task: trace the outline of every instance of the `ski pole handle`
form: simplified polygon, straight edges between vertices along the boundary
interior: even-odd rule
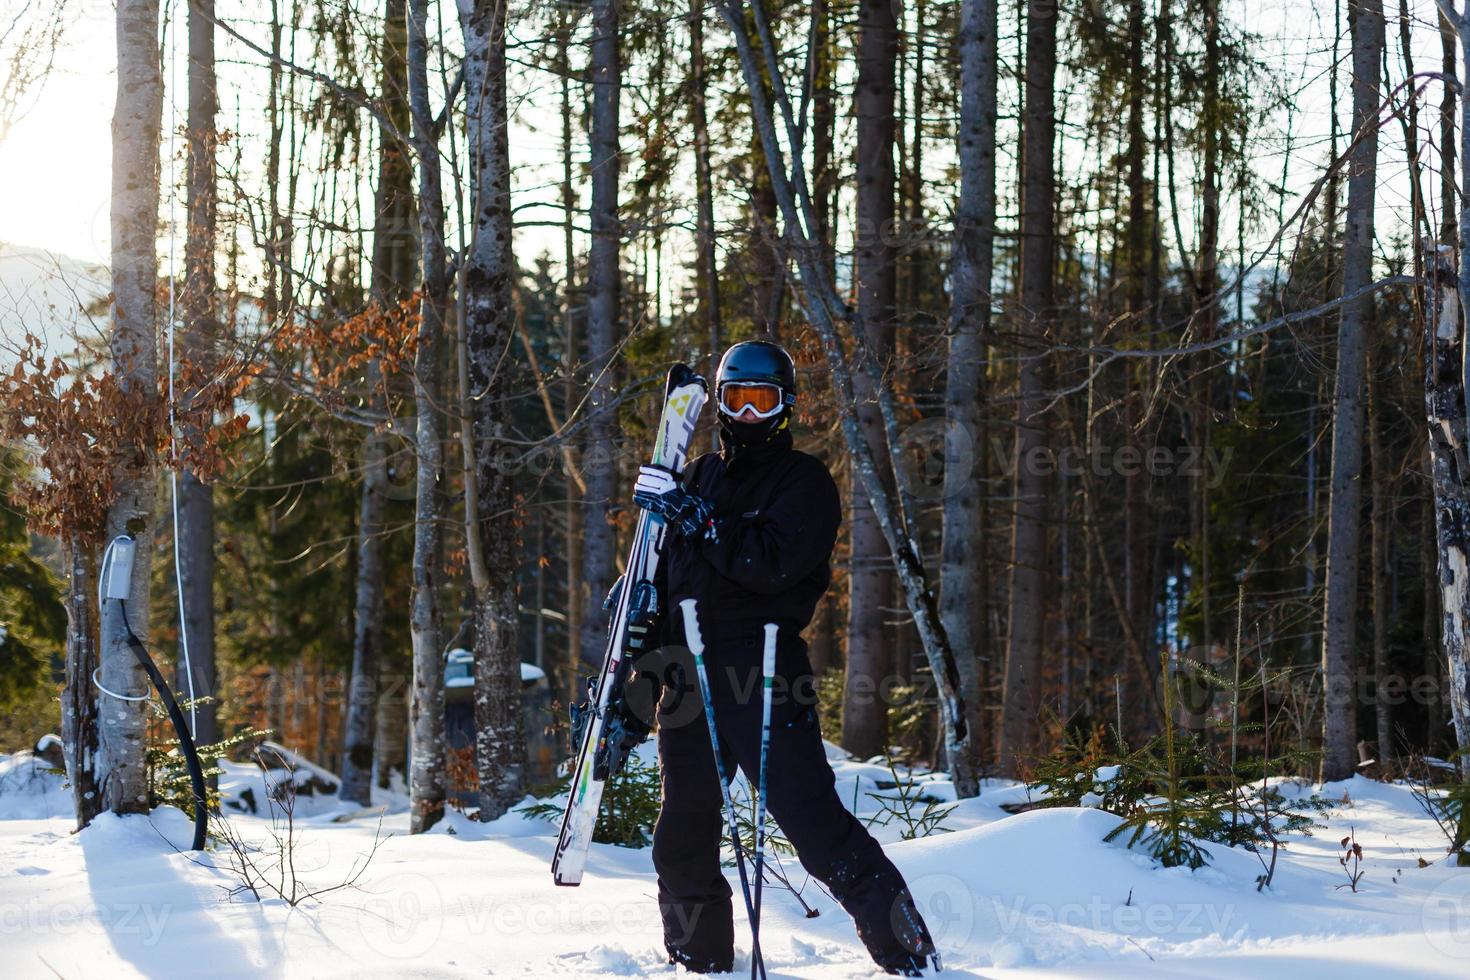
[[[772,622],[764,625],[765,640],[764,638],[763,677],[768,685],[775,672],[776,642],[778,626]]]
[[[697,601],[692,598],[687,598],[680,601],[680,606],[683,612],[683,619],[687,644],[697,661],[702,661],[704,649],[700,632],[697,615]]]

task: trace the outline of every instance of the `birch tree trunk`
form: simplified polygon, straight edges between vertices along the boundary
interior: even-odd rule
[[[1359,553],[1365,336],[1373,321],[1373,298],[1366,295],[1343,306],[1339,327],[1334,407],[1322,665],[1324,697],[1321,779],[1336,780],[1351,777],[1356,765],[1356,707],[1354,686],[1357,622]],[[1381,0],[1350,0],[1349,13],[1353,45],[1354,149],[1351,156],[1343,251],[1343,295],[1355,293],[1371,282],[1377,139],[1377,114],[1385,34]]]
[[[894,140],[895,69],[898,55],[897,0],[861,0],[858,11],[858,73],[855,98],[857,136],[855,258],[857,321],[866,332],[864,350],[871,363],[854,375],[853,384],[859,426],[881,473],[891,468],[873,378],[887,375],[894,346],[896,285]],[[884,753],[887,742],[887,703],[873,692],[885,690],[884,680],[892,670],[893,629],[887,627],[894,590],[891,554],[858,478],[853,478],[849,493],[850,556],[846,675],[842,721],[842,748],[860,758]],[[894,489],[885,479],[886,493]]]
[[[1057,6],[1047,0],[1028,0],[1022,162],[1019,305],[1015,312],[1020,343],[1010,585],[1009,631],[998,759],[1002,773],[1015,776],[1038,747],[1041,706],[1041,645],[1045,613],[1044,576],[1046,558],[1045,505],[1046,479],[1036,460],[1047,441],[1040,416],[1045,400],[1040,358],[1052,309],[1054,230],[1054,160]]]
[[[111,223],[112,321],[110,344],[113,372],[137,411],[157,418],[156,286],[158,277],[156,240],[159,200],[159,147],[162,101],[158,32],[158,0],[119,0],[116,7],[117,95],[113,121]],[[150,569],[155,530],[155,459],[152,445],[123,446],[114,466],[114,497],[109,507],[105,532],[108,540],[127,533],[136,541],[130,593],[126,604],[108,600],[101,611],[100,652],[102,686],[122,694],[141,695],[150,684],[129,646],[127,624],[146,643],[149,635]],[[146,812],[148,804],[145,765],[146,703],[103,696],[100,708],[100,772],[104,805],[115,813]]]
[[[427,832],[443,815],[445,795],[444,762],[444,701],[441,616],[437,593],[442,581],[441,540],[444,500],[440,485],[443,470],[442,435],[437,412],[442,401],[442,345],[449,290],[445,253],[441,163],[436,130],[430,106],[427,68],[428,44],[426,32],[428,0],[409,0],[407,59],[412,141],[419,167],[418,217],[422,296],[414,376],[416,473],[412,595],[410,617],[413,654],[412,746],[410,767],[411,833]]]
[[[986,598],[980,586],[985,556],[982,521],[982,484],[974,472],[977,454],[984,449],[979,435],[985,392],[986,344],[990,327],[995,195],[997,60],[997,9],[995,0],[963,0],[957,42],[960,64],[960,114],[957,147],[960,166],[960,185],[950,263],[950,299],[946,385],[945,484],[941,562],[941,618],[956,655],[972,738],[971,757],[950,760],[950,766],[979,766],[974,754],[984,727],[980,681],[980,658],[986,637],[984,614]]]
[[[1426,245],[1425,267],[1428,277],[1424,324],[1425,378],[1425,401],[1437,547],[1437,581],[1441,613],[1440,636],[1444,651],[1449,704],[1456,744],[1462,753],[1458,760],[1461,776],[1470,775],[1470,760],[1464,753],[1470,749],[1470,462],[1466,407],[1467,390],[1464,363],[1467,329],[1461,299],[1461,280],[1457,274],[1454,245]]]
[[[612,584],[615,538],[609,510],[613,505],[616,471],[613,443],[615,435],[614,385],[610,367],[618,339],[620,296],[620,223],[618,214],[619,156],[619,107],[621,76],[618,0],[593,0],[590,63],[592,98],[590,146],[591,198],[590,210],[591,242],[589,261],[586,338],[591,389],[584,461],[583,606],[580,646],[585,672],[592,673],[600,663],[604,649],[606,617],[601,605]]]
[[[1435,528],[1442,644],[1445,652],[1445,674],[1449,697],[1449,716],[1454,724],[1455,742],[1461,752],[1470,751],[1470,457],[1467,453],[1466,396],[1466,319],[1461,298],[1461,273],[1455,272],[1455,246],[1426,244],[1425,268],[1428,278],[1424,308],[1424,412],[1429,423],[1430,478],[1435,492]],[[1460,776],[1470,775],[1470,757],[1460,755]]]
[[[185,282],[181,300],[183,324],[181,347],[194,379],[213,379],[220,328],[216,313],[215,253],[217,242],[216,152],[218,141],[216,118],[218,108],[214,46],[214,0],[190,0],[188,23],[188,162],[186,196]],[[176,680],[179,696],[211,697],[215,692],[214,543],[214,505],[212,489],[186,468],[178,475],[178,541],[182,599],[182,637],[187,645],[188,657],[178,657]],[[217,705],[211,701],[195,706],[193,738],[197,746],[218,742]],[[178,391],[181,409],[187,414],[196,395],[188,380]],[[186,441],[197,441],[202,433],[186,432]]]
[[[527,748],[523,722],[518,634],[516,510],[509,472],[497,463],[510,448],[509,383],[506,352],[515,335],[510,170],[506,97],[505,0],[460,0],[459,13],[465,48],[468,141],[472,182],[472,237],[461,280],[470,386],[473,393],[474,459],[478,522],[468,532],[478,536],[481,567],[471,569],[474,578],[476,754],[480,787],[480,819],[488,822],[504,814],[524,793]]]
[[[99,731],[100,696],[93,683],[93,671],[98,667],[95,552],[80,536],[74,536],[67,542],[66,559],[68,564],[67,625],[65,680],[61,704],[61,730],[67,774],[75,810],[77,830],[85,828],[102,809]]]

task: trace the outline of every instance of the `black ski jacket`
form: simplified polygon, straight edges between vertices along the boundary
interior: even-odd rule
[[[687,466],[682,481],[684,488],[713,502],[718,531],[718,542],[666,533],[664,559],[660,564],[660,597],[665,603],[663,643],[681,645],[686,641],[679,601],[693,597],[697,602],[701,632],[717,698],[725,687],[713,675],[726,675],[725,666],[759,667],[765,623],[778,624],[778,670],[788,678],[805,663],[805,643],[799,638],[830,582],[829,562],[842,516],[840,496],[834,480],[821,460],[793,448],[790,430],[784,430],[757,446],[735,446],[724,438],[724,452],[705,454]]]

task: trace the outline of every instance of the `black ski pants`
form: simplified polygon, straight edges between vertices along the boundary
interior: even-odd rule
[[[820,734],[810,669],[803,651],[786,651],[774,689],[768,768],[768,812],[794,847],[803,867],[824,884],[855,921],[858,936],[880,966],[897,969],[921,963],[933,946],[901,875],[863,825],[841,803]],[[733,894],[720,866],[720,843],[726,825],[707,723],[691,660],[668,677],[659,713],[658,741],[662,786],[662,808],[654,831],[653,854],[666,947],[672,959],[702,973],[730,970],[733,964]],[[737,765],[754,786],[758,777],[762,709],[758,667],[749,656],[738,668],[713,653],[709,658],[715,697],[717,729],[727,777],[733,777]]]

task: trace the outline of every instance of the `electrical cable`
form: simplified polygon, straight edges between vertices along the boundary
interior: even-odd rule
[[[163,700],[178,737],[180,753],[183,757],[190,777],[191,791],[194,798],[194,835],[191,850],[204,850],[207,836],[208,800],[201,762],[189,728],[186,724],[181,710],[169,686],[141,640],[133,631],[128,620],[125,600],[118,599],[119,606],[129,645],[140,665],[148,675]]]
[[[179,528],[178,460],[175,381],[176,366],[175,345],[176,301],[176,232],[175,209],[177,199],[175,163],[176,105],[174,98],[177,78],[176,70],[178,37],[177,20],[173,15],[174,4],[170,3],[169,19],[176,28],[169,44],[169,83],[167,87],[169,108],[168,197],[168,312],[166,326],[168,361],[168,406],[173,557],[179,619],[180,648],[189,698],[190,730],[197,731],[196,692],[190,652],[183,580]]]

